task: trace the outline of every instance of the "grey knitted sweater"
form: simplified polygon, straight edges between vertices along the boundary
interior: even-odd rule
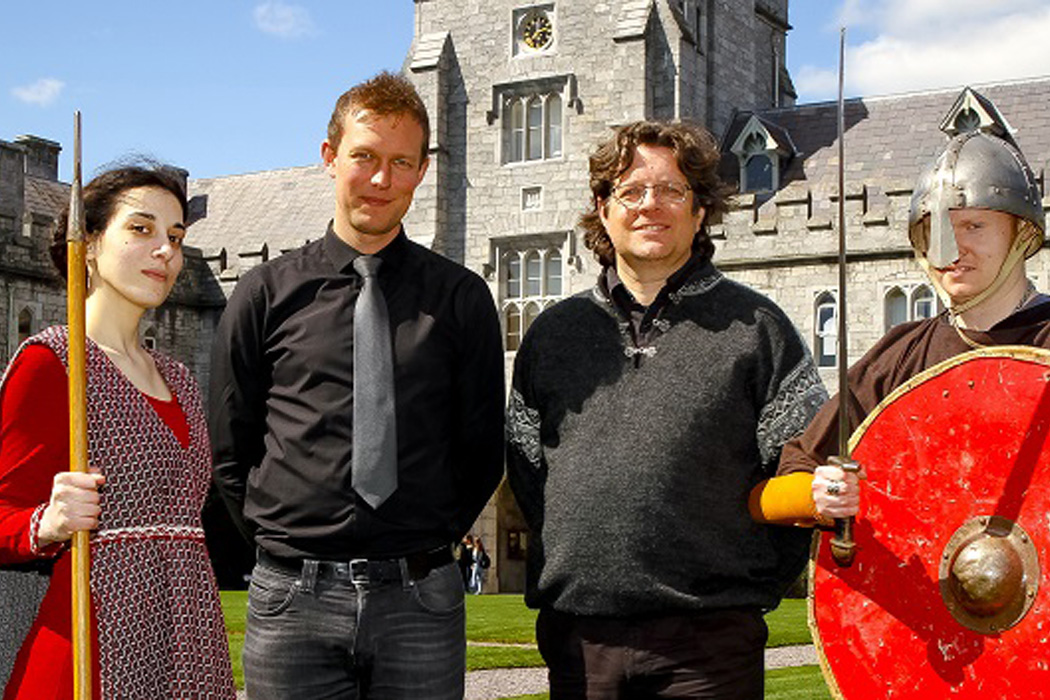
[[[626,617],[746,606],[772,609],[804,565],[810,536],[808,530],[755,524],[748,514],[747,499],[752,486],[774,474],[781,445],[803,429],[827,397],[806,346],[784,313],[770,299],[725,278],[707,261],[671,297],[657,319],[647,347],[635,347],[629,325],[599,287],[557,303],[534,321],[517,354],[508,413],[508,474],[511,486],[530,527],[526,603],[575,614]]]

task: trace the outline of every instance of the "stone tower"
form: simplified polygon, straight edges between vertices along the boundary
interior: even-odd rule
[[[511,0],[416,0],[415,38],[404,68],[425,99],[432,119],[431,168],[406,223],[410,235],[489,278],[508,324],[505,301],[517,298],[545,303],[590,284],[591,274],[576,278],[591,265],[572,233],[575,221],[587,203],[587,156],[612,127],[643,118],[690,119],[704,123],[719,139],[737,111],[793,105],[795,96],[783,61],[787,20],[787,0],[612,0],[561,0],[528,4]],[[514,312],[521,314],[518,337],[537,308],[515,303],[510,305],[510,346],[515,342]]]

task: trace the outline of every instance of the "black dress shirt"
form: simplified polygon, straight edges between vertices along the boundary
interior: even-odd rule
[[[324,237],[247,272],[237,284],[217,329],[211,368],[210,423],[216,482],[242,531],[272,555],[326,559],[403,556],[460,541],[502,478],[504,366],[498,317],[488,287],[478,275],[410,241],[403,232],[380,252],[379,282],[388,307],[393,344],[398,448],[398,489],[376,511],[369,507],[351,488],[354,304],[362,283],[351,263],[360,253],[338,238],[330,225]]]
[[[670,302],[671,295],[675,293],[687,282],[694,272],[706,263],[710,258],[702,253],[694,251],[690,258],[677,270],[669,276],[665,284],[649,306],[644,306],[637,301],[619,276],[615,266],[606,266],[598,278],[598,289],[610,300],[624,322],[628,322],[634,347],[643,348],[649,345],[659,330],[659,319],[664,309]]]

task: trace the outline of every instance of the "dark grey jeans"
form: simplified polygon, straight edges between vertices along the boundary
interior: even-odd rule
[[[257,563],[252,576],[243,663],[248,700],[353,700],[360,699],[461,700],[464,693],[465,657],[465,624],[463,583],[457,566],[452,563],[433,570],[423,579],[400,583],[362,584],[309,573],[309,566],[298,577]]]

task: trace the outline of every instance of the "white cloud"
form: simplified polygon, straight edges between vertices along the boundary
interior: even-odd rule
[[[29,85],[16,87],[11,91],[14,97],[23,102],[44,107],[48,106],[57,100],[65,86],[64,82],[54,78],[42,78]]]
[[[1045,50],[1046,37],[1050,36],[1050,9],[1044,0],[1001,0],[993,4],[982,0],[955,0],[946,13],[944,0],[892,0],[876,3],[866,0],[845,0],[838,14],[869,28],[874,38],[846,48],[846,94],[871,96],[1050,75],[1050,52]],[[802,66],[794,77],[800,93],[809,101],[833,99],[837,96],[837,67]]]
[[[994,36],[987,33],[987,25],[1009,17],[1027,17],[1044,13],[1047,9],[1045,0],[961,0],[946,3],[942,0],[889,0],[879,3],[878,23],[886,33],[899,37],[909,37],[918,42],[929,37],[932,31],[934,37],[942,39],[953,34],[958,41],[977,41],[994,42]]]
[[[878,4],[870,0],[844,0],[842,4],[838,9],[832,28],[836,29],[841,26],[856,27],[871,25],[877,22],[880,15]]]
[[[838,76],[835,70],[822,69],[811,65],[803,65],[792,78],[795,86],[800,95],[804,95],[808,101],[825,99],[829,96],[837,96],[838,84]]]
[[[254,19],[257,28],[264,33],[272,34],[285,39],[293,39],[314,34],[315,26],[307,9],[296,5],[289,5],[277,0],[272,0],[255,6],[253,13]]]

